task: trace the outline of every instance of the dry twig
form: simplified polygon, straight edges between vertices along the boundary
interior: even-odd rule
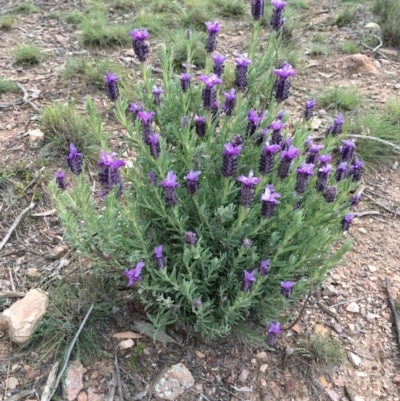
[[[118,362],[118,358],[116,350],[115,352],[115,367],[117,379],[118,391],[119,401],[124,401],[122,386],[122,384],[120,370]]]
[[[24,297],[26,294],[23,292],[5,291],[1,291],[0,294],[0,299],[7,298],[17,298]]]
[[[45,167],[42,167],[38,172],[36,175],[26,187],[25,186],[24,193],[33,185],[38,181],[42,172],[44,171]]]
[[[287,331],[289,330],[297,324],[300,319],[302,315],[303,314],[307,304],[311,295],[312,290],[312,286],[310,285],[309,291],[306,299],[305,300],[303,305],[296,319],[287,327],[286,328],[282,328],[282,331]]]
[[[380,207],[393,214],[396,216],[396,212],[390,209],[384,205],[379,202],[378,202],[372,197],[367,194],[364,194],[365,197],[370,200],[375,204]]]
[[[355,401],[355,399],[351,393],[350,393],[349,389],[345,384],[344,388],[344,392],[346,397],[351,401]]]
[[[33,390],[25,390],[13,395],[13,396],[6,398],[6,400],[4,401],[17,401],[22,398],[26,397],[30,395],[35,391]]]
[[[45,387],[42,393],[41,400],[42,401],[49,401],[51,397],[50,396],[51,390],[55,381],[58,368],[59,364],[58,360],[52,367],[49,374]]]
[[[378,215],[381,213],[378,211],[372,211],[372,210],[370,211],[358,212],[352,213],[354,216],[359,218],[362,217],[369,215]]]
[[[397,312],[396,308],[391,292],[391,284],[390,279],[386,277],[385,279],[389,305],[391,310],[396,332],[398,345],[400,350],[400,323],[399,316]]]

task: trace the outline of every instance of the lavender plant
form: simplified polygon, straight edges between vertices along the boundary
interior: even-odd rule
[[[223,69],[214,69],[210,54],[201,78],[190,80],[190,67],[180,76],[173,71],[174,51],[161,46],[162,82],[156,81],[145,61],[149,50],[145,40],[148,36],[145,30],[132,32],[134,49],[141,63],[142,79],[135,84],[136,104],[120,97],[115,101],[115,114],[127,133],[126,144],[136,154],[129,167],[109,146],[102,132],[101,120],[91,101],[87,102],[89,118],[102,147],[97,185],[101,190],[102,198],[97,198],[84,174],[73,175],[69,186],[61,188],[59,175],[50,185],[60,218],[66,229],[66,237],[79,252],[98,261],[102,274],[108,274],[118,285],[131,287],[129,297],[139,298],[157,330],[173,324],[186,329],[191,328],[209,340],[224,336],[251,319],[269,328],[267,344],[274,345],[280,333],[281,311],[323,281],[327,270],[335,266],[350,246],[349,240],[344,240],[342,231],[350,228],[349,208],[359,201],[350,195],[355,182],[361,178],[362,162],[354,157],[346,161],[348,173],[331,172],[330,154],[341,145],[340,126],[342,118],[337,119],[335,128],[318,145],[307,140],[313,105],[308,103],[308,114],[299,116],[299,122],[290,130],[282,121],[290,112],[282,109],[289,95],[290,79],[297,73],[289,64],[275,65],[276,50],[280,42],[280,32],[270,32],[261,52],[259,38],[264,2],[253,2],[254,24],[246,59],[238,58],[235,88],[226,87],[218,74],[223,75]],[[205,45],[209,54],[217,50],[216,36],[220,29],[219,23],[207,22],[209,37]],[[273,0],[275,27],[285,22],[282,13],[286,2]],[[192,65],[192,48],[188,40],[186,67]],[[155,101],[154,96],[162,93],[162,101]],[[86,150],[79,149],[84,160]]]

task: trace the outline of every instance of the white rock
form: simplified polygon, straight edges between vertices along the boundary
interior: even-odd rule
[[[377,271],[377,267],[373,265],[368,265],[368,269],[372,272],[376,272]]]
[[[239,376],[239,380],[243,383],[245,383],[248,377],[250,372],[246,369],[243,369]]]
[[[28,132],[29,138],[30,147],[33,149],[41,148],[43,146],[44,142],[44,133],[39,129],[34,129],[36,130],[31,130]]]
[[[311,122],[311,128],[314,130],[318,130],[322,123],[322,120],[316,117],[314,117]]]
[[[378,32],[381,30],[381,27],[377,24],[373,22],[371,22],[367,24],[364,26],[364,30],[365,29],[373,31]]]
[[[9,377],[7,381],[7,388],[11,390],[15,390],[19,383],[19,382],[17,378],[13,377]]]
[[[360,366],[361,362],[361,358],[357,355],[351,352],[349,352],[349,356],[350,360],[355,367],[356,367]]]
[[[36,289],[34,289],[29,291],[23,299],[17,301],[9,308],[2,313],[4,317],[8,318],[8,334],[13,342],[19,344],[23,344],[30,339],[30,338],[41,319],[45,313],[48,303],[48,298],[46,294]]]
[[[266,372],[268,368],[268,364],[262,364],[260,367],[260,371],[261,373],[265,373]]]
[[[164,368],[156,378],[154,382],[153,389],[156,396],[162,399],[169,400],[174,400],[184,393],[185,390],[192,387],[194,384],[194,379],[192,375],[188,369],[181,363],[172,366]]]
[[[359,306],[356,302],[352,302],[347,306],[346,310],[350,312],[357,313],[359,312]]]
[[[268,358],[268,356],[266,352],[264,351],[262,351],[258,353],[255,356],[255,358],[259,361],[265,362]]]
[[[79,361],[75,361],[69,364],[66,376],[65,383],[65,394],[67,401],[71,401],[75,400],[83,388],[83,376],[86,371],[83,366]]]

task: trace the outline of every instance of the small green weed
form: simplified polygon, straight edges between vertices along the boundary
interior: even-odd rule
[[[141,342],[138,342],[136,346],[134,347],[133,352],[131,356],[128,360],[128,364],[131,370],[134,370],[136,367],[138,359],[141,355],[142,354],[145,347],[145,344]]]
[[[282,46],[279,50],[277,63],[280,64],[285,61],[287,61],[291,66],[295,67],[299,66],[300,62],[301,52],[297,49],[295,47],[288,45],[290,46]]]
[[[323,107],[346,111],[351,111],[362,104],[363,100],[361,96],[356,89],[350,89],[342,87],[336,87],[327,89],[321,92],[317,99],[318,104]]]
[[[343,27],[350,24],[354,21],[355,18],[357,13],[357,8],[355,7],[346,7],[346,8],[342,10],[336,15],[334,19],[334,23],[339,27]]]
[[[133,20],[129,27],[132,29],[137,28],[141,28],[146,27],[151,36],[160,36],[165,35],[165,29],[173,27],[175,23],[175,19],[169,15],[164,13],[162,14],[157,14],[148,10],[142,9],[135,15]],[[131,39],[128,31],[126,32],[130,43]]]
[[[29,44],[24,44],[26,45],[21,45],[14,49],[13,53],[16,64],[39,64],[43,60],[44,56],[39,47]]]
[[[326,55],[329,53],[329,49],[328,46],[322,43],[312,43],[308,52],[309,55],[313,56]]]
[[[395,98],[391,98],[387,99],[385,107],[388,118],[395,123],[399,123],[400,125],[400,97],[393,97]]]
[[[131,0],[113,0],[108,3],[109,7],[114,8],[112,9],[124,12],[129,11],[133,11],[137,10],[138,7],[136,2]]]
[[[382,35],[385,42],[393,46],[400,46],[400,2],[397,0],[374,0],[373,7],[373,11],[379,18],[379,24],[382,30]]]
[[[359,53],[359,48],[357,44],[355,42],[351,41],[342,41],[344,42],[340,42],[339,45],[340,50],[346,54],[354,54]]]
[[[64,79],[68,79],[68,80],[77,76],[78,75],[85,75],[87,69],[90,68],[90,64],[88,59],[84,57],[79,56],[79,57],[68,58],[65,64],[65,66],[63,70],[61,70],[60,74]]]
[[[150,5],[150,11],[154,13],[162,14],[166,13],[170,16],[176,14],[182,13],[183,10],[180,8],[176,2],[172,2],[169,0],[153,0]]]
[[[289,5],[295,9],[300,10],[309,8],[306,0],[290,0]]]
[[[14,23],[15,19],[14,15],[10,14],[11,15],[7,15],[0,17],[0,29],[5,30],[10,30],[12,27]]]
[[[215,0],[215,5],[217,9],[218,14],[224,17],[229,18],[233,18],[245,15],[247,11],[247,7],[242,0]]]
[[[35,13],[39,11],[38,6],[37,8],[34,4],[27,2],[23,3],[21,3],[15,6],[11,9],[11,12],[15,14],[31,14]]]
[[[207,4],[199,3],[195,3],[193,6],[188,8],[185,15],[182,18],[182,22],[184,27],[192,29],[206,32],[205,21],[212,21],[216,19],[215,9],[212,5],[208,6]]]
[[[16,92],[19,90],[18,88],[13,81],[7,80],[1,77],[0,78],[0,94],[3,94],[9,92]]]
[[[373,48],[374,48],[380,44],[379,38],[375,36],[369,35],[367,35],[363,37],[362,41],[369,46]]]
[[[318,33],[313,36],[312,41],[315,43],[323,43],[325,40],[325,35]]]
[[[73,10],[73,11],[68,12],[63,15],[63,19],[66,23],[78,25],[79,24],[83,21],[85,17],[84,16],[81,12]]]
[[[88,64],[85,70],[84,74],[88,82],[93,85],[100,89],[104,89],[104,78],[106,71],[112,73],[116,73],[121,81],[125,77],[123,76],[127,74],[121,65],[110,61],[107,59],[102,60],[97,60],[92,64]]]

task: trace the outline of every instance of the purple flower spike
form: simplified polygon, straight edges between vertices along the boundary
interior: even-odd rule
[[[348,231],[350,227],[351,223],[355,216],[354,214],[347,214],[342,220],[342,231]]]
[[[205,49],[207,53],[211,53],[216,50],[217,42],[217,35],[220,31],[220,25],[218,21],[215,21],[214,23],[207,21],[209,22],[205,22],[208,32],[208,37],[205,45]]]
[[[181,76],[181,87],[183,92],[187,92],[190,86],[191,75],[188,73],[182,73]]]
[[[135,54],[139,60],[140,62],[144,62],[147,58],[148,57],[149,49],[147,44],[145,40],[149,38],[149,35],[146,29],[141,30],[137,29],[134,30],[130,32],[130,33],[133,39],[133,49]]]
[[[176,192],[176,188],[180,186],[180,185],[177,181],[177,177],[171,169],[169,172],[168,170],[167,176],[165,180],[159,183],[159,186],[163,186],[165,191],[164,194],[165,200],[167,204],[171,205],[175,205],[178,199],[177,193]]]
[[[118,84],[118,80],[119,80],[118,76],[114,73],[111,74],[107,71],[104,78],[105,78],[105,88],[107,97],[112,101],[116,101],[117,100],[119,95]]]
[[[246,58],[242,56],[238,56],[240,57],[234,59],[236,63],[235,77],[235,81],[234,82],[236,86],[239,90],[242,90],[246,88],[247,84],[247,75],[248,67],[252,62],[251,60]]]
[[[282,179],[286,178],[289,174],[291,164],[294,159],[300,154],[300,150],[292,146],[291,145],[287,151],[282,151],[281,154],[281,160],[278,169],[278,177]]]
[[[295,284],[296,284],[295,282],[287,281],[288,282],[282,281],[281,284],[281,293],[285,298],[289,298],[292,292],[292,289]]]
[[[70,146],[70,152],[67,158],[67,163],[70,169],[73,174],[78,175],[82,172],[82,153],[79,153],[77,149],[73,143],[71,143]]]
[[[306,163],[310,163],[314,164],[317,162],[319,154],[319,152],[323,149],[324,145],[320,144],[321,145],[314,144],[312,140],[308,142],[308,154],[306,159]]]
[[[267,112],[263,111],[259,116],[256,110],[251,109],[248,113],[248,115],[247,136],[253,136],[262,121],[265,117]]]
[[[337,196],[337,188],[335,187],[329,187],[324,191],[323,195],[327,203],[333,203],[335,200]]]
[[[305,163],[296,170],[297,174],[296,188],[296,192],[301,194],[305,192],[307,187],[309,177],[310,177],[314,175],[314,164],[309,164]]]
[[[319,162],[320,160],[321,166],[327,165],[332,159],[332,156],[329,154],[327,155],[319,155],[318,158]]]
[[[241,203],[244,207],[249,208],[251,205],[253,201],[255,191],[254,188],[260,181],[260,178],[256,177],[254,177],[254,175],[253,171],[250,171],[248,178],[242,175],[237,178],[237,182],[238,180],[242,185],[241,192],[240,190]]]
[[[332,124],[328,127],[325,133],[326,138],[330,133],[333,137],[336,137],[343,132],[342,131],[342,130],[344,122],[344,118],[342,114],[339,114]]]
[[[276,116],[276,119],[280,120],[281,121],[282,121],[286,113],[284,110],[281,110],[281,112],[280,110]]]
[[[250,292],[256,279],[255,274],[256,276],[257,270],[253,270],[252,272],[249,272],[245,270],[244,269],[243,276],[241,291],[244,292]]]
[[[157,184],[156,177],[155,173],[152,171],[151,170],[148,174],[148,178],[151,185],[154,186]]]
[[[330,172],[331,172],[332,166],[328,164],[324,165],[320,168],[319,168],[317,176],[318,178],[316,185],[316,189],[320,192],[324,192],[327,188],[328,181]]]
[[[199,136],[197,137],[204,137],[206,133],[206,117],[202,116],[201,117],[195,116],[194,118],[196,134]]]
[[[356,146],[354,140],[342,140],[343,146],[342,145],[339,149],[341,154],[341,161],[344,162],[350,162],[353,157],[354,151]]]
[[[201,81],[205,84],[205,88],[204,88],[202,93],[203,107],[207,110],[211,110],[213,105],[216,100],[216,92],[214,88],[213,89],[214,86],[222,83],[222,80],[215,74],[210,74],[209,76],[203,75],[200,76],[199,79]]]
[[[164,93],[164,90],[155,86],[154,86],[152,91],[154,95],[154,103],[156,106],[160,106],[161,102],[161,94]]]
[[[163,269],[165,266],[165,257],[163,251],[163,246],[161,245],[154,247],[154,258],[155,264],[158,269]]]
[[[281,131],[285,125],[281,120],[277,119],[271,123],[268,128],[272,130],[271,139],[271,143],[280,145],[283,139],[283,135]]]
[[[218,53],[212,56],[212,57],[214,61],[213,69],[213,73],[216,75],[220,78],[221,78],[224,72],[224,61],[228,58]]]
[[[337,168],[336,173],[336,181],[339,182],[343,180],[346,174],[347,170],[347,162],[341,162]]]
[[[55,177],[57,185],[60,190],[65,190],[67,186],[66,187],[65,178],[65,173],[62,169],[61,171],[55,173]]]
[[[187,188],[188,192],[192,195],[194,195],[197,193],[199,186],[198,178],[201,173],[200,171],[196,171],[190,170],[190,171],[184,178],[187,182]]]
[[[364,162],[360,160],[356,157],[351,166],[349,171],[351,176],[353,177],[353,182],[356,182],[360,180],[361,179],[364,163]]]
[[[294,138],[289,137],[285,139],[280,145],[282,151],[286,151],[289,150],[290,146],[292,145],[293,139]]]
[[[188,128],[189,126],[189,116],[185,115],[184,117],[183,115],[182,122],[182,127],[184,128]]]
[[[276,198],[282,197],[279,193],[275,192],[273,187],[272,185],[265,188],[264,192],[261,197],[262,202],[262,206],[261,213],[263,218],[267,218],[272,217],[275,211],[275,209],[276,205],[280,203]]]
[[[273,0],[269,3],[274,6],[274,8],[272,16],[270,22],[272,28],[277,31],[281,29],[285,20],[283,16],[284,9],[287,4],[287,2],[280,0]]]
[[[195,299],[193,302],[193,306],[196,308],[194,309],[199,309],[202,305],[202,300],[199,298]]]
[[[252,3],[251,9],[251,13],[254,20],[257,21],[261,19],[263,17],[264,13],[264,0],[254,0]]]
[[[284,62],[281,69],[276,69],[272,72],[277,76],[274,88],[275,98],[278,103],[285,101],[289,97],[291,84],[290,85],[289,77],[296,75],[296,72],[288,62]]]
[[[139,103],[134,103],[130,102],[129,105],[129,109],[128,109],[131,114],[132,121],[133,123],[136,121],[139,111],[143,110],[142,109],[142,105]]]
[[[270,261],[268,258],[267,260],[263,260],[260,262],[259,271],[261,276],[267,276],[270,268]]]
[[[143,262],[138,262],[136,265],[136,267],[132,269],[124,271],[124,273],[123,273],[128,279],[128,286],[131,286],[135,284],[135,282],[141,281],[142,280],[141,275],[142,270],[145,265],[145,263]]]
[[[236,103],[236,96],[235,89],[233,88],[228,92],[224,92],[224,95],[226,99],[225,103],[222,106],[222,110],[225,112],[226,116],[231,116],[235,107]]]
[[[305,109],[303,115],[305,120],[308,121],[313,117],[314,109],[316,104],[315,100],[308,100],[310,101],[306,101],[306,104]]]
[[[280,324],[279,322],[273,323],[275,322],[271,322],[267,333],[266,344],[270,347],[272,347],[276,344],[277,340],[279,334],[280,336],[283,332],[281,329]]]
[[[149,135],[148,137],[148,141],[147,141],[150,148],[150,152],[153,158],[154,157],[156,160],[159,156],[161,151],[159,140],[160,136],[159,134],[154,134],[156,135]]]
[[[198,241],[198,239],[196,233],[192,232],[193,231],[189,231],[184,233],[184,242],[187,244],[191,245],[195,245]]]
[[[242,241],[242,244],[244,248],[250,248],[250,247],[252,244],[252,240],[248,238],[244,238]]]
[[[353,207],[357,206],[359,203],[362,197],[362,193],[358,193],[354,195],[350,200],[350,205]]]
[[[155,112],[151,111],[152,112],[143,111],[139,111],[138,114],[138,118],[141,122],[142,132],[142,136],[143,140],[147,145],[148,143],[148,137],[153,134],[152,123],[153,117],[155,116]]]
[[[275,144],[271,145],[267,144],[262,148],[262,153],[260,159],[259,168],[260,174],[265,175],[271,173],[273,169],[274,161],[274,155],[281,149],[279,145]]]
[[[239,156],[242,149],[242,145],[235,146],[231,143],[228,143],[224,145],[224,151],[222,152],[223,158],[222,175],[226,177],[231,177],[235,175],[236,175],[237,163],[237,157]]]
[[[99,178],[100,183],[103,188],[103,192],[107,193],[111,190],[118,185],[118,189],[117,196],[121,196],[123,189],[123,182],[121,174],[118,168],[125,166],[125,162],[121,160],[115,160],[116,152],[107,153],[101,150],[101,159],[98,165],[100,167]]]

